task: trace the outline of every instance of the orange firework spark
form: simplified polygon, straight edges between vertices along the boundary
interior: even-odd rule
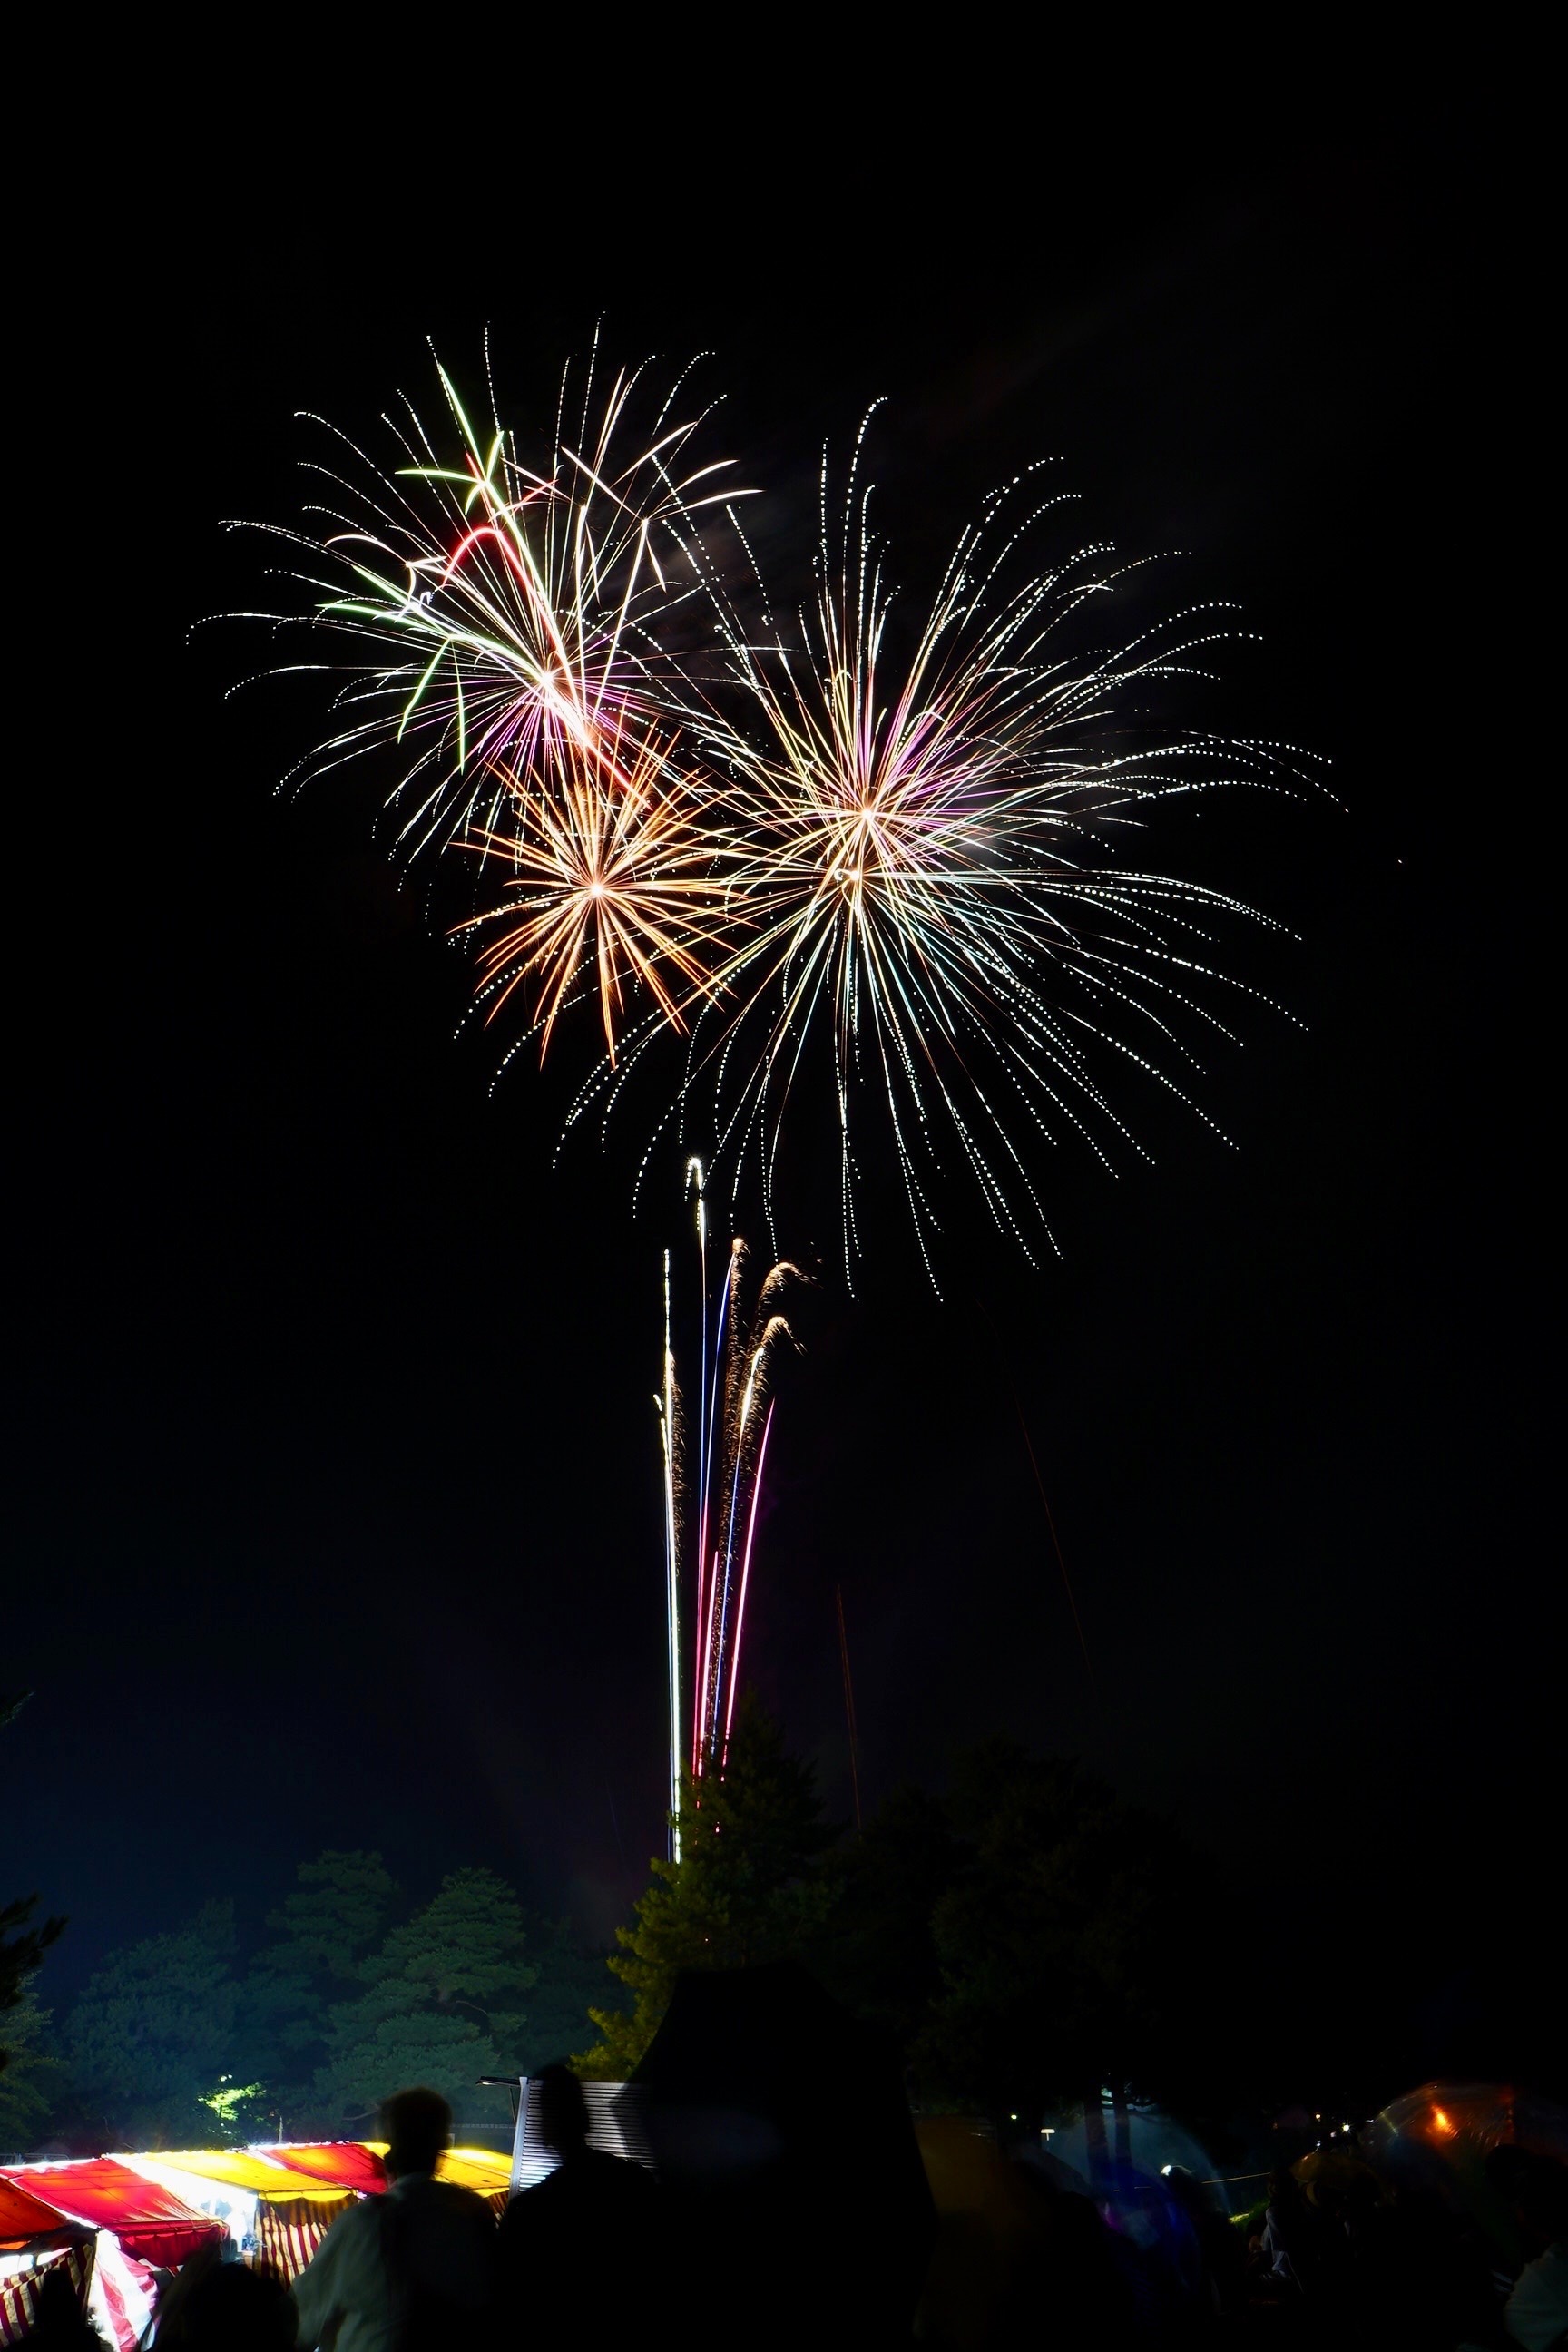
[[[626,721],[619,716],[612,729],[591,731],[543,787],[511,775],[505,779],[515,828],[502,835],[487,828],[471,835],[468,845],[487,858],[503,858],[512,870],[505,900],[458,925],[459,932],[501,925],[480,956],[481,992],[490,1022],[531,974],[539,986],[532,1026],[540,1033],[542,1060],[557,1015],[585,969],[595,973],[608,1061],[616,1064],[616,1034],[627,982],[646,987],[667,1023],[684,1031],[682,1003],[671,982],[683,982],[696,998],[713,994],[712,955],[725,913],[713,842],[699,820],[700,793],[671,759],[672,744],[651,738],[627,740]]]

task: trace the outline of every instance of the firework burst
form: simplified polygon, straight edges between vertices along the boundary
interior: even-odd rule
[[[400,813],[399,842],[445,844],[500,817],[520,782],[543,792],[559,772],[605,773],[604,740],[661,708],[669,614],[693,593],[682,554],[701,508],[726,493],[703,489],[728,462],[680,472],[683,457],[705,415],[670,422],[679,383],[656,410],[648,440],[634,435],[630,417],[645,371],[621,372],[600,402],[592,360],[567,432],[572,374],[563,378],[552,446],[543,466],[531,468],[498,421],[481,435],[444,369],[437,370],[455,446],[445,457],[411,404],[395,432],[405,463],[384,471],[334,428],[339,462],[312,468],[331,500],[307,509],[311,532],[280,534],[315,561],[289,575],[310,593],[313,621],[344,649],[337,706],[345,719],[298,772],[315,775],[373,750],[392,755],[399,774],[389,797]]]
[[[724,862],[700,823],[700,793],[670,760],[671,746],[652,738],[628,740],[624,722],[600,728],[592,755],[573,761],[543,793],[509,776],[508,827],[479,829],[466,838],[484,861],[509,866],[506,898],[456,928],[483,935],[479,998],[490,1023],[531,976],[537,985],[530,1034],[539,1035],[542,1059],[559,1013],[585,971],[593,972],[609,1065],[616,1066],[617,1032],[628,985],[645,989],[660,1020],[683,1032],[687,1024],[681,1000],[706,999],[715,986],[710,971],[733,934],[732,924],[720,925],[723,892],[714,877]]]
[[[592,360],[579,382],[567,371],[552,437],[533,467],[498,422],[479,432],[444,372],[445,447],[409,408],[398,433],[405,463],[383,472],[345,441],[300,548],[312,624],[342,651],[335,729],[297,773],[316,775],[373,751],[391,762],[400,845],[468,851],[483,903],[458,929],[479,947],[479,1002],[489,1023],[522,1005],[521,1035],[544,1053],[570,1009],[595,1007],[604,1051],[576,1093],[566,1125],[608,1117],[657,1046],[683,1039],[658,1137],[700,1149],[737,1191],[754,1171],[769,1232],[784,1130],[836,1138],[846,1275],[858,1261],[868,1175],[894,1170],[932,1280],[944,1177],[967,1173],[996,1225],[1032,1256],[1050,1234],[1037,1181],[1040,1148],[1074,1134],[1104,1160],[1135,1143],[1118,1076],[1160,1086],[1193,1108],[1197,1042],[1231,1034],[1226,999],[1250,992],[1220,971],[1213,934],[1229,919],[1265,919],[1226,892],[1147,870],[1136,845],[1158,805],[1232,786],[1289,789],[1282,747],[1154,730],[1148,709],[1235,628],[1222,607],[1195,608],[1108,650],[1083,654],[1085,616],[1134,571],[1092,545],[1042,568],[1032,554],[1052,499],[1034,470],[1004,489],[961,537],[924,621],[910,625],[886,576],[859,478],[865,427],[836,508],[825,470],[816,591],[795,620],[775,624],[759,573],[759,621],[718,545],[718,522],[750,559],[718,467],[691,461],[700,414],[676,418],[681,382],[648,414],[646,370],[616,374],[600,398]]]
[[[567,371],[545,461],[531,467],[499,421],[479,431],[444,368],[437,370],[447,416],[444,436],[429,432],[411,404],[395,432],[403,463],[383,469],[339,433],[337,461],[311,468],[325,495],[307,509],[305,530],[281,533],[300,557],[288,575],[309,596],[308,614],[264,615],[276,624],[304,617],[336,645],[338,660],[289,665],[334,676],[336,726],[294,773],[313,778],[367,753],[391,763],[400,849],[458,846],[504,861],[524,898],[476,918],[481,934],[505,910],[512,928],[481,957],[481,988],[492,1003],[527,971],[542,977],[545,1039],[579,974],[592,975],[611,1060],[625,986],[647,987],[660,1017],[680,1027],[680,995],[707,986],[698,961],[700,877],[691,814],[694,781],[674,762],[672,728],[658,714],[688,698],[675,690],[671,614],[695,593],[689,549],[726,462],[692,467],[689,447],[706,414],[675,417],[682,378],[655,407],[645,436],[634,425],[650,405],[645,369],[617,373],[601,399],[591,358],[579,389]]]
[[[1149,684],[1192,671],[1231,626],[1220,608],[1201,608],[1088,661],[1068,656],[1067,623],[1122,576],[1092,547],[1042,572],[1019,559],[1051,500],[1030,498],[1036,476],[1014,484],[960,540],[930,613],[900,659],[893,646],[892,599],[853,468],[839,519],[823,526],[816,595],[794,632],[746,630],[715,594],[731,690],[689,721],[726,789],[716,807],[729,856],[723,881],[729,940],[694,1020],[679,1115],[685,1128],[710,1120],[712,1155],[736,1172],[754,1160],[772,1225],[774,1171],[791,1102],[826,1076],[836,1109],[846,1274],[859,1255],[858,1194],[868,1135],[886,1135],[931,1277],[937,1173],[951,1162],[968,1169],[995,1224],[1034,1255],[1033,1234],[1048,1234],[1029,1146],[1074,1130],[1106,1160],[1108,1140],[1132,1141],[1106,1082],[1120,1061],[1187,1102],[1193,1025],[1231,1035],[1213,1000],[1227,983],[1209,959],[1212,925],[1227,917],[1266,919],[1226,893],[1140,870],[1126,854],[1155,803],[1236,784],[1279,785],[1276,750],[1192,733],[1150,741],[1137,709]],[[616,1097],[590,1081],[576,1108]]]

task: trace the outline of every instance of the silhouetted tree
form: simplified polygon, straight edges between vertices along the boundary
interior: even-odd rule
[[[933,1907],[931,1931],[942,1985],[915,2052],[922,2071],[950,2091],[1018,2116],[1026,2130],[1050,2107],[1085,2098],[1098,2121],[1101,2086],[1141,2082],[1157,2063],[1161,2032],[1175,2006],[1172,1946],[1183,1930],[1184,1854],[1169,1823],[1128,1803],[1070,1760],[1035,1758],[1011,1741],[995,1739],[958,1758],[946,1809],[960,1851],[954,1878]]]
[[[359,2131],[390,2091],[416,2082],[438,2090],[450,2101],[460,2120],[504,2120],[510,2110],[504,2093],[476,2090],[477,2076],[520,2072],[515,2056],[525,2028],[526,2000],[536,1976],[528,1960],[521,1909],[512,1890],[492,1871],[468,1868],[447,1875],[433,1902],[387,1935],[377,1951],[354,1964],[352,1972],[364,1989],[358,1998],[331,2009],[327,2058],[315,2075],[314,2104],[324,2128]]]
[[[36,1894],[10,1901],[0,1907],[0,2072],[5,2068],[15,2045],[16,2023],[10,2013],[21,2006],[28,1981],[37,1971],[46,1948],[58,1938],[67,1923],[63,1917],[49,1917],[36,1927],[28,1927],[38,1899]],[[11,1698],[0,1693],[0,1729],[13,1722],[32,1694],[25,1693]]]
[[[822,1862],[837,1833],[825,1823],[813,1770],[786,1754],[781,1727],[748,1694],[741,1704],[723,1775],[682,1780],[681,1861],[653,1860],[653,1882],[636,1906],[636,1925],[616,1932],[621,1949],[607,1963],[634,1996],[630,2012],[595,2008],[590,2013],[602,2039],[576,2061],[581,2073],[622,2080],[640,2059],[664,2014],[678,1973],[684,1969],[730,1967],[798,1956],[822,1931],[834,1896]]]
[[[29,1979],[7,2018],[7,2063],[0,2077],[0,2159],[23,2156],[37,2147],[46,2131],[65,2083],[65,2070],[53,2047],[50,2032],[51,2012],[40,2008],[32,1995]]]
[[[215,2134],[244,2137],[249,2119],[225,2092],[236,2084],[233,2054],[237,1990],[230,1965],[236,1942],[232,1902],[209,1902],[184,1928],[137,1942],[114,1952],[91,1978],[65,2023],[64,2039],[76,2091],[88,2115],[100,2120],[110,2141],[142,2147],[192,2145]]]
[[[537,1972],[516,2054],[519,2070],[529,2074],[559,2062],[582,2046],[591,2029],[590,2011],[596,2003],[605,2004],[606,1955],[603,1948],[589,1945],[568,1920],[530,1919],[525,1916],[531,1956]]]
[[[805,1956],[826,1985],[857,2011],[892,2034],[905,2053],[914,2050],[943,1987],[933,1927],[935,1909],[954,1881],[964,1852],[942,1801],[914,1786],[894,1790],[858,1837],[847,1842],[830,1860],[835,1895],[826,1931]]]
[[[378,1853],[329,1850],[298,1867],[296,1885],[266,1918],[279,1937],[254,1955],[240,1994],[237,2063],[242,2075],[260,2081],[270,2129],[288,2137],[316,2104],[313,2077],[327,2060],[331,2007],[355,1988],[357,1965],[381,1942],[397,1890]]]

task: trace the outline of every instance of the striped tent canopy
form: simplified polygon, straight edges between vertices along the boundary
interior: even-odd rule
[[[454,2147],[443,2152],[437,2165],[438,2176],[482,2194],[510,2186],[511,2158],[489,2149]],[[367,2142],[362,2144],[379,2159],[384,2159],[389,2149],[386,2142]]]
[[[146,2263],[176,2266],[201,2244],[222,2237],[222,2224],[190,2207],[168,2188],[148,2179],[117,2158],[101,2157],[26,2168],[7,2168],[3,2178],[69,2219],[112,2231],[128,2252]]]
[[[33,2270],[0,2279],[0,2347],[26,2343],[34,2334],[42,2287],[50,2272],[58,2267],[68,2278],[78,2311],[85,2314],[91,2285],[97,2239],[89,2233],[81,2242],[49,2254]]]
[[[256,2229],[258,2267],[289,2284],[308,2263],[337,2215],[354,2200],[353,2192],[319,2186],[298,2196],[280,2187],[258,2187]],[[384,2143],[341,2143],[306,2149],[286,2145],[247,2151],[252,2159],[290,2169],[280,2177],[298,2182],[308,2176],[297,2168],[301,2158],[313,2166],[316,2175],[330,2170],[340,2179],[353,2179],[361,2194],[374,2194],[385,2189]],[[489,2198],[493,2206],[504,2206],[510,2185],[510,2161],[484,2150],[451,2149],[441,2158],[440,2175]]]
[[[155,2179],[166,2174],[180,2174],[267,2198],[342,2200],[344,2189],[323,2183],[316,2174],[290,2167],[284,2154],[268,2148],[249,2147],[210,2150],[160,2150],[144,2154],[122,2152],[119,2160]]]
[[[325,2188],[373,2194],[384,2193],[387,2184],[382,2156],[385,2149],[366,2143],[348,2141],[324,2144],[280,2144],[252,2151],[276,2159],[291,2172]]]
[[[258,2197],[256,2211],[256,2266],[288,2285],[306,2268],[339,2215],[359,2201],[352,2192],[321,2189],[301,2197]]]
[[[333,2221],[359,2197],[385,2191],[384,2143],[283,2144],[241,2148],[159,2150],[55,2164],[0,2174],[0,2245],[18,2246],[76,2223],[112,2230],[129,2254],[173,2267],[224,2228],[223,2222],[197,2210],[195,2200],[205,2183],[254,2197],[258,2266],[289,2283],[300,2273]],[[508,2200],[510,2160],[483,2148],[453,2148],[443,2154],[440,2176],[487,2199],[499,2212]]]
[[[511,2159],[490,2150],[474,2147],[451,2147],[443,2153],[437,2165],[437,2176],[490,2200],[500,2212],[509,2200],[511,2187]],[[363,2143],[379,2160],[387,2153],[386,2142]]]
[[[503,2158],[491,2151],[474,2148],[451,2148],[445,2152],[438,2166],[438,2176],[487,2198],[499,2213],[505,2207],[510,2193],[511,2164],[510,2157]]]

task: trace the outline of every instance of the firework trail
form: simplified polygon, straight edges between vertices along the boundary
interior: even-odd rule
[[[834,1106],[846,1277],[860,1254],[857,1199],[868,1139],[886,1137],[932,1282],[938,1174],[951,1165],[968,1170],[994,1223],[1034,1257],[1033,1234],[1050,1234],[1031,1164],[1033,1145],[1075,1132],[1109,1164],[1108,1139],[1136,1146],[1107,1085],[1113,1065],[1154,1081],[1192,1108],[1190,1028],[1233,1037],[1211,1000],[1221,991],[1257,995],[1216,970],[1208,936],[1218,919],[1268,920],[1228,893],[1139,869],[1126,852],[1156,803],[1238,785],[1283,789],[1279,750],[1191,732],[1149,741],[1137,706],[1149,684],[1195,671],[1207,648],[1233,632],[1220,607],[1197,607],[1111,651],[1075,659],[1066,650],[1067,623],[1124,576],[1092,546],[1042,572],[1026,561],[1030,534],[1058,500],[1035,498],[1036,475],[1009,486],[958,542],[929,615],[900,650],[890,621],[891,594],[853,467],[840,513],[830,519],[825,474],[817,593],[795,629],[749,630],[713,588],[728,688],[687,715],[690,732],[726,784],[710,818],[722,841],[723,952],[692,1013],[688,1065],[674,1114],[682,1134],[705,1126],[712,1162],[757,1170],[771,1232],[775,1170],[792,1097]],[[614,1108],[619,1087],[604,1070],[588,1078],[567,1120]]]
[[[665,1354],[660,1413],[665,1488],[672,1813],[678,1804],[681,1769],[699,1779],[722,1768],[739,1688],[746,1608],[763,1476],[773,1412],[773,1369],[780,1347],[797,1343],[780,1305],[787,1284],[801,1279],[798,1268],[783,1260],[771,1267],[747,1307],[747,1250],[742,1239],[732,1241],[715,1309],[708,1281],[708,1223],[703,1168],[695,1159],[689,1163],[689,1186],[695,1197],[701,1307],[697,1422],[689,1451],[684,1446],[670,1320],[670,1265],[665,1258]],[[689,1736],[682,1695],[679,1633],[682,1554],[688,1550],[693,1637]]]

